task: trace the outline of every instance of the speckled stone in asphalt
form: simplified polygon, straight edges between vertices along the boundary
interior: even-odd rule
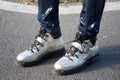
[[[25,68],[17,67],[15,64],[16,56],[22,51],[26,49],[32,44],[34,40],[34,36],[38,33],[39,29],[39,23],[37,20],[37,15],[21,13],[12,12],[1,10],[0,11],[0,80],[120,80],[120,11],[118,11],[104,12],[101,24],[101,27],[100,32],[98,36],[98,41],[100,45],[100,53],[99,60],[95,63],[86,67],[85,69],[78,73],[72,75],[64,76],[57,76],[52,74],[53,67],[54,63],[60,58],[51,58],[45,61],[39,65],[33,67]],[[67,42],[68,42],[74,39],[75,33],[77,31],[77,27],[76,27],[79,21],[79,15],[77,14],[73,14],[69,15],[60,15],[61,28],[63,36],[63,37],[65,41],[66,48],[68,48]]]

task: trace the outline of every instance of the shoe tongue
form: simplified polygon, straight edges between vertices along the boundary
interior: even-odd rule
[[[40,33],[45,34],[47,31],[45,29],[41,27],[40,29]]]
[[[85,40],[89,40],[88,39],[84,34],[80,34],[79,31],[76,35],[75,40],[76,40],[80,43],[82,44]]]

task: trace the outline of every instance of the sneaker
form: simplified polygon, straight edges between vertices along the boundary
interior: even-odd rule
[[[89,63],[95,59],[95,58],[98,54],[98,49],[99,49],[98,45],[96,41],[96,39],[92,40],[92,41],[83,36],[79,35],[81,34],[79,33],[76,34],[76,38],[73,42],[72,40],[72,44],[71,46],[68,50],[65,55],[56,62],[54,66],[54,73],[60,75],[66,75],[74,73],[79,71]],[[83,40],[82,42],[79,40]],[[83,39],[80,39],[81,38]]]
[[[17,56],[17,65],[19,65],[25,67],[31,66],[39,62],[44,58],[42,57],[46,57],[52,55],[53,55],[53,53],[57,51],[60,52],[58,51],[63,51],[64,49],[64,45],[62,37],[60,37],[56,39],[53,38],[51,34],[46,32],[45,29],[41,29],[41,30],[38,35],[37,35],[33,45],[28,49],[24,51]],[[64,55],[61,53],[55,53],[55,55],[58,55],[56,56],[60,55]]]

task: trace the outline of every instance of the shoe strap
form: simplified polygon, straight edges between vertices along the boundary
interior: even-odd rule
[[[72,45],[73,46],[81,51],[82,49],[82,48],[81,44],[77,42],[73,42]]]
[[[40,37],[37,37],[36,40],[37,41],[40,43],[43,43],[44,40]]]

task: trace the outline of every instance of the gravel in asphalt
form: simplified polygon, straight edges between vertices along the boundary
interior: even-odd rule
[[[120,80],[120,34],[120,11],[118,11],[104,12],[101,24],[101,27],[100,32],[98,36],[98,41],[100,45],[100,53],[99,60],[95,63],[86,67],[85,69],[78,73],[72,75],[64,76],[57,76],[52,74],[53,67],[54,63],[60,58],[51,58],[47,60],[45,60],[45,62],[33,67],[25,68],[17,67],[15,64],[16,56],[22,51],[26,49],[32,44],[34,40],[34,36],[38,33],[39,29],[39,23],[37,20],[37,15],[21,13],[12,12],[1,10],[0,11],[0,60],[0,80]],[[65,46],[67,49],[69,45],[66,43],[74,39],[75,32],[77,31],[77,27],[76,27],[79,21],[79,15],[77,14],[73,14],[69,15],[60,15],[61,28],[64,40],[65,40]]]

